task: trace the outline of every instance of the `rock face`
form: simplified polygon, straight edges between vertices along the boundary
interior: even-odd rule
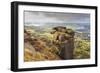
[[[58,27],[53,28],[54,31],[52,33],[54,36],[54,44],[55,42],[58,47],[59,47],[60,53],[59,54],[62,60],[63,58],[64,60],[67,59],[73,59],[74,43],[74,31],[70,29],[66,29],[65,27],[60,26]]]
[[[24,60],[25,62],[34,61],[38,61],[53,60],[62,60],[73,59],[74,42],[74,31],[70,29],[65,28],[67,27],[58,26],[60,27],[56,27],[52,29],[54,31],[50,32],[47,32],[50,34],[47,36],[50,36],[51,34],[52,38],[52,39],[49,38],[45,36],[42,36],[44,33],[45,35],[45,32],[41,34],[37,32],[35,32],[39,35],[38,36],[35,34],[33,34],[33,32],[26,30],[24,30],[24,50],[25,48],[24,53]]]

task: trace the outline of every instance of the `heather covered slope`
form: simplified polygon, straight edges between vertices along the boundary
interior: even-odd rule
[[[25,36],[25,40],[24,38],[25,44],[24,42],[25,47],[24,45],[25,50],[23,51],[25,51],[24,55],[25,53],[24,57],[24,61],[36,61],[51,60],[59,60],[60,58],[58,54],[59,52],[58,48],[54,45],[53,44],[49,38],[47,36],[43,35],[39,36],[41,35],[38,35],[39,33],[34,34],[33,32],[28,32],[30,31],[25,30],[24,34]]]

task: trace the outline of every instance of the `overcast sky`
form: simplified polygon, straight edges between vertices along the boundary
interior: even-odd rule
[[[25,24],[33,24],[37,23],[38,24],[51,23],[90,23],[90,14],[75,13],[62,13],[48,12],[39,12],[35,11],[37,12],[31,11],[25,11],[24,14],[25,19],[24,20]]]

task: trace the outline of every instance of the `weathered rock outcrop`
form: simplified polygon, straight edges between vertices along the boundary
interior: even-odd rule
[[[51,34],[48,32],[50,35],[48,36],[52,35],[53,37],[52,39],[48,38],[45,37],[47,36],[40,37],[42,36],[37,36],[36,38],[35,33],[33,36],[33,33],[29,32],[26,30],[24,30],[24,49],[25,47],[24,54],[24,61],[37,61],[52,60],[62,60],[73,59],[74,42],[74,31],[70,29],[68,29],[65,27],[60,26],[58,27],[53,28],[53,32],[51,32]],[[37,34],[39,34],[38,31]]]
[[[55,42],[58,47],[60,51],[60,53],[59,54],[62,59],[73,59],[74,43],[74,31],[72,29],[68,29],[65,27],[60,26],[58,27],[53,28],[54,31],[50,33],[54,35],[54,41],[53,41],[55,45]]]

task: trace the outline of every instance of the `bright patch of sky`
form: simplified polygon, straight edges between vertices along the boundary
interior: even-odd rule
[[[90,14],[76,13],[59,13],[55,12],[57,13],[53,12],[45,12],[31,11],[25,11],[24,14],[25,19],[24,17],[25,20],[24,21],[25,25],[31,25],[29,24],[36,26],[40,26],[44,25],[48,23],[53,23],[51,24],[56,23],[60,23],[58,24],[62,23],[60,24],[67,23],[73,23],[77,24],[80,23],[84,24],[85,23],[89,24],[90,22]]]

